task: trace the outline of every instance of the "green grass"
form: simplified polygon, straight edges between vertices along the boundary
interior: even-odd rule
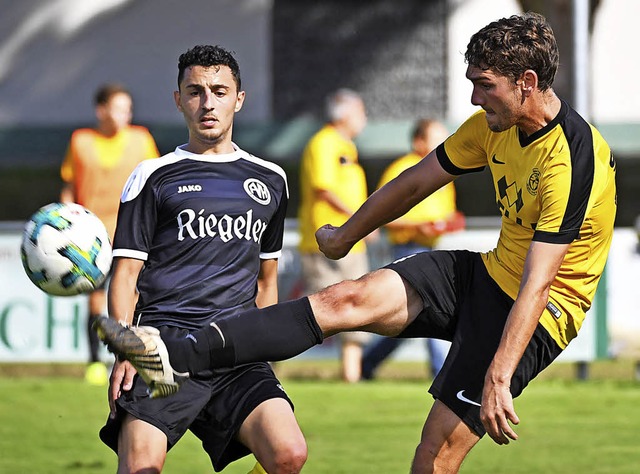
[[[521,439],[506,446],[498,446],[485,437],[473,451],[463,466],[462,473],[636,473],[640,464],[640,412],[638,407],[640,385],[627,375],[631,366],[607,363],[594,366],[594,379],[584,382],[572,380],[572,367],[561,366],[533,383],[515,403],[522,423],[516,429]],[[395,364],[386,368],[381,381],[347,386],[335,380],[335,365],[292,361],[277,366],[286,389],[296,404],[296,414],[309,444],[309,459],[304,471],[311,474],[372,473],[388,474],[408,472],[413,451],[418,441],[422,425],[432,401],[426,390],[429,384],[421,376],[422,366]],[[54,370],[57,375],[24,376],[5,369],[0,371],[0,473],[115,473],[116,456],[97,439],[97,432],[107,415],[106,389],[88,386],[71,371]],[[168,455],[165,473],[207,473],[214,472],[197,439],[189,434]],[[230,465],[224,472],[230,474],[246,474],[255,462],[249,457]],[[403,377],[394,380],[396,373]]]

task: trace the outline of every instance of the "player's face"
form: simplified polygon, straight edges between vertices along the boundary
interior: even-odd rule
[[[346,126],[349,128],[351,136],[355,137],[360,134],[367,124],[367,120],[366,109],[364,103],[361,99],[354,99],[352,104],[350,104],[349,112],[346,114],[345,118]]]
[[[244,91],[238,91],[231,71],[228,66],[192,66],[185,70],[182,82],[179,91],[173,92],[177,108],[182,112],[189,129],[189,150],[196,153],[217,153],[230,151],[232,126],[235,113],[241,109],[245,96]]]
[[[471,98],[471,104],[481,106],[485,111],[489,128],[495,132],[502,132],[517,124],[522,114],[522,97],[516,84],[511,79],[490,70],[486,70],[473,66],[468,66],[466,76],[473,83],[473,90]]]
[[[412,146],[414,151],[421,156],[425,156],[443,142],[445,141],[448,136],[448,131],[444,126],[438,122],[433,122],[428,126],[426,130],[423,130],[422,134],[413,139]]]
[[[131,124],[133,106],[131,97],[126,93],[116,93],[110,97],[108,101],[104,104],[96,106],[96,114],[100,123],[101,127],[110,133],[115,133]]]

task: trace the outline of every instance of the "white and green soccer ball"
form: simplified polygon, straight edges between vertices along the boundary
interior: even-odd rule
[[[59,296],[70,296],[93,291],[103,283],[109,273],[112,261],[112,249],[108,234],[104,225],[95,215],[79,204],[69,203],[52,203],[41,208],[32,216],[25,226],[21,247],[21,255],[23,266],[29,279],[39,288],[49,294]]]

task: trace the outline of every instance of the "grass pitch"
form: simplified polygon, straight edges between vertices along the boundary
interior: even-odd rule
[[[521,439],[506,446],[497,446],[487,436],[474,448],[462,468],[462,473],[637,473],[640,465],[640,410],[640,384],[633,381],[631,364],[607,362],[593,365],[591,381],[575,381],[572,367],[560,364],[531,384],[515,404],[522,423],[516,429]],[[386,367],[379,381],[350,385],[336,381],[337,366],[332,363],[302,362],[291,361],[276,366],[285,388],[296,404],[296,414],[309,444],[309,459],[303,472],[314,474],[368,473],[375,474],[407,473],[423,423],[432,401],[426,390],[429,383],[422,375],[423,365],[392,364]],[[116,465],[116,456],[98,440],[97,433],[107,415],[106,388],[88,386],[74,371],[49,370],[38,376],[24,376],[24,368],[9,370],[0,365],[0,473],[114,473]],[[188,433],[169,454],[164,473],[209,473],[213,470],[197,439]],[[246,474],[255,462],[249,457],[230,465],[223,473]]]

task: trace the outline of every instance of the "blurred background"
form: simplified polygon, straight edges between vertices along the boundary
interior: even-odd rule
[[[199,43],[221,44],[237,53],[247,94],[244,110],[236,118],[235,141],[253,154],[282,163],[289,171],[293,200],[289,212],[296,214],[297,163],[306,140],[319,127],[325,94],[339,87],[351,87],[363,95],[371,123],[358,139],[360,156],[373,189],[386,162],[404,152],[409,145],[409,127],[419,115],[444,120],[453,131],[473,110],[463,56],[470,35],[492,20],[531,9],[546,14],[555,30],[561,51],[561,65],[555,85],[556,91],[600,128],[614,150],[619,165],[619,225],[631,226],[640,208],[640,196],[634,187],[640,177],[640,95],[622,86],[624,81],[637,76],[640,65],[634,54],[634,20],[640,13],[640,5],[632,0],[573,1],[459,0],[337,1],[269,0],[99,0],[88,2],[81,0],[1,0],[0,35],[0,170],[0,220],[23,220],[41,205],[57,199],[60,186],[58,171],[72,129],[94,124],[93,91],[105,81],[121,81],[131,90],[135,101],[134,122],[149,126],[163,154],[186,140],[185,126],[173,103],[172,92],[176,87],[177,57],[188,48]],[[487,177],[474,176],[459,185],[459,207],[468,215],[497,215]],[[576,49],[573,4],[586,4],[590,15],[587,25],[590,42]],[[583,55],[588,53],[577,66],[573,55]]]
[[[633,0],[491,0],[335,0],[77,0],[0,0],[0,229],[0,361],[85,360],[86,346],[78,321],[84,313],[82,297],[61,300],[47,297],[31,286],[20,268],[18,247],[21,225],[38,207],[57,200],[62,183],[58,173],[72,130],[94,124],[93,91],[105,81],[120,81],[129,88],[135,101],[134,122],[148,127],[163,154],[186,141],[186,130],[173,102],[179,54],[197,43],[219,44],[237,53],[247,97],[243,110],[235,117],[234,142],[253,154],[279,163],[288,172],[291,195],[289,217],[296,218],[299,162],[305,142],[321,125],[325,94],[344,86],[362,93],[368,111],[369,125],[356,141],[371,190],[375,188],[384,167],[410,147],[410,127],[417,117],[437,118],[452,131],[475,109],[470,103],[471,86],[466,79],[463,55],[470,35],[493,20],[532,9],[547,16],[558,38],[562,61],[555,85],[556,92],[598,127],[613,149],[618,168],[618,226],[605,281],[601,286],[593,327],[584,333],[590,348],[579,359],[625,354],[634,358],[640,329],[634,310],[640,305],[637,286],[639,268],[635,222],[640,210],[640,97],[633,82],[640,72],[635,45],[640,3]],[[457,180],[458,207],[468,217],[469,229],[441,245],[472,247],[474,242],[495,242],[497,212],[489,175],[482,173]],[[289,233],[282,264],[284,296],[296,296],[295,233]]]

